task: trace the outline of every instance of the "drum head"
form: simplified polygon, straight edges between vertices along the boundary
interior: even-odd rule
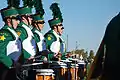
[[[37,75],[52,75],[50,76],[54,75],[53,72],[55,72],[51,69],[37,69],[36,71]]]
[[[51,69],[37,69],[36,72],[47,73],[52,73],[55,72]]]

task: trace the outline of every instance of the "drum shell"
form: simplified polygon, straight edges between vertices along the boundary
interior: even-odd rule
[[[79,69],[78,64],[71,64],[70,69],[71,76],[71,80],[79,80],[78,77],[78,67]]]
[[[55,72],[51,69],[40,69],[36,70],[36,80],[54,80],[54,76],[53,72]]]
[[[78,71],[78,75],[80,79],[84,79],[84,78],[86,72],[85,63],[78,63],[79,67]]]
[[[67,71],[67,65],[65,63],[61,62],[57,62],[50,65],[52,66],[49,67],[52,67],[50,68],[54,70],[55,78],[55,80],[65,80],[65,75]]]

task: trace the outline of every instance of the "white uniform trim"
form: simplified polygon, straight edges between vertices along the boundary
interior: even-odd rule
[[[21,54],[21,48],[22,50],[21,41],[20,42],[19,38],[16,32],[8,27],[7,29],[14,35],[16,39],[14,41],[10,41],[7,46],[7,55],[10,56],[16,63],[18,61],[19,57]]]
[[[53,29],[53,34],[56,36],[57,40],[52,43],[50,47],[50,50],[55,53],[56,53],[56,56],[60,50],[60,44],[59,37],[60,37]]]
[[[62,45],[60,46],[61,48],[60,52],[62,53],[65,52],[65,48],[66,48],[65,42],[60,35],[60,39],[62,40]]]
[[[34,56],[36,53],[36,44],[34,39],[32,38],[34,37],[32,32],[30,28],[23,24],[22,27],[24,27],[27,32],[28,36],[23,42],[22,45],[23,43],[23,48],[32,56]]]
[[[38,41],[37,43],[38,49],[39,47],[39,52],[44,51],[42,50],[46,50],[46,45],[45,44],[44,37],[40,31],[36,30],[35,29],[35,33],[37,33],[39,35],[40,39],[39,43]]]

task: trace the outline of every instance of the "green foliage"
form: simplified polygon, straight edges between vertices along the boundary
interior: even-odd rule
[[[89,55],[88,59],[89,63],[90,61],[91,63],[94,58],[94,51],[92,50],[91,49]]]
[[[8,8],[12,7],[19,8],[20,2],[20,0],[7,0]]]
[[[91,50],[90,51],[89,57],[93,59],[94,57],[94,52],[95,51]]]
[[[79,50],[71,51],[72,54],[79,54],[80,57],[82,55],[84,60],[88,60],[90,63],[94,58],[94,51],[92,50],[91,49],[89,54],[88,56],[88,51],[86,51],[83,49],[77,49]]]
[[[53,3],[50,7],[51,11],[52,9],[53,15],[52,13],[53,17],[54,18],[58,18],[62,21],[60,22],[63,22],[62,14],[59,7],[58,8],[58,3]]]
[[[94,58],[94,51],[92,50],[91,49],[89,54],[87,50],[86,52],[84,49],[78,49],[74,51],[71,51],[72,54],[79,54],[79,58],[82,54],[84,61],[85,61],[89,62],[86,64],[86,75],[84,76],[84,80],[86,80],[86,78],[88,75],[88,73],[90,69],[92,62]],[[96,80],[98,80],[97,78]]]
[[[86,51],[83,55],[84,60],[86,60],[88,56],[88,52]]]

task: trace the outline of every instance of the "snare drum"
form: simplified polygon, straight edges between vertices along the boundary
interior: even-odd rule
[[[71,64],[70,69],[71,76],[71,80],[78,80],[78,64]]]
[[[61,62],[55,62],[51,64],[50,67],[50,68],[54,70],[55,78],[55,80],[65,80],[65,74],[67,70],[67,65],[65,63]]]
[[[26,68],[30,68],[34,70],[37,69],[41,69],[43,64],[41,61],[40,63],[38,63],[26,64],[22,65],[22,67]]]
[[[71,61],[67,59],[65,60],[60,60],[66,64],[65,77],[66,78],[61,80],[71,80],[72,79],[71,74],[70,68],[71,64],[72,61]]]
[[[36,80],[54,80],[54,76],[53,72],[55,72],[51,69],[37,69],[36,72]]]
[[[33,63],[31,64],[26,64],[22,65],[22,68],[21,69],[23,78],[29,80],[35,80],[36,78],[36,71],[37,69],[41,69],[42,68],[42,64],[44,63]]]
[[[84,79],[85,73],[85,62],[79,62],[78,65],[79,65],[78,74],[79,79]]]
[[[66,75],[65,77],[65,75],[67,71],[67,64],[66,64],[62,62],[60,64],[59,62],[60,68],[60,80],[65,80]]]

